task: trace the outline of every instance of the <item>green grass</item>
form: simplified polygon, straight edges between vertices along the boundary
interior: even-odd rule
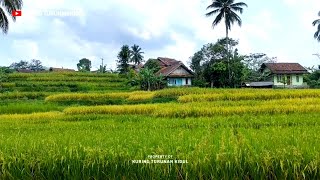
[[[0,114],[22,114],[39,112],[58,111],[64,111],[62,110],[66,107],[55,104],[51,103],[46,103],[42,101],[38,100],[18,100],[14,101],[10,100],[12,101],[8,101],[0,103]]]
[[[2,120],[0,126],[0,160],[1,164],[0,177],[18,179],[51,179],[88,178],[93,177],[97,179],[139,179],[154,178],[173,179],[186,178],[191,179],[204,178],[227,179],[241,177],[257,179],[278,178],[291,178],[300,179],[304,177],[308,179],[313,178],[319,178],[319,160],[320,138],[317,133],[320,129],[319,114],[308,114],[302,115],[294,114],[292,115],[275,115],[271,117],[261,116],[233,116],[227,117],[174,119],[164,118],[152,118],[144,116],[107,116],[93,119],[89,117],[84,121],[46,120],[32,121],[10,120],[12,121]],[[154,154],[172,155],[174,159],[186,159],[189,164],[133,164],[131,160],[138,159],[148,159],[148,155]]]
[[[0,179],[320,179],[320,97],[320,90],[226,89],[178,88],[171,88],[153,92],[136,92],[124,85],[127,81],[114,74],[99,74],[71,72],[67,73],[15,73],[9,75],[9,82],[1,83],[0,104]],[[188,160],[188,164],[133,164],[132,160],[151,160],[147,155],[172,155],[172,159]]]

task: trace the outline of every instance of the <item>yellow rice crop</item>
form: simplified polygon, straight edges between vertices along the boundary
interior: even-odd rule
[[[51,102],[68,101],[90,101],[104,99],[117,99],[122,98],[124,99],[129,97],[130,95],[130,93],[66,93],[62,94],[57,94],[46,97],[45,101]]]
[[[178,101],[182,103],[191,102],[201,102],[207,101],[228,100],[268,100],[273,99],[294,98],[299,98],[316,97],[316,98],[320,97],[320,91],[318,90],[301,90],[297,91],[293,90],[289,91],[269,90],[271,91],[257,91],[252,93],[243,91],[236,91],[232,93],[222,93],[200,94],[191,94],[178,97]]]
[[[287,104],[278,104],[272,101],[268,103],[255,106],[251,105],[231,106],[210,106],[210,103],[189,103],[185,104],[169,103],[165,104],[133,105],[102,106],[97,106],[93,107],[91,106],[73,107],[67,108],[63,111],[67,114],[113,114],[117,115],[124,114],[137,114],[150,115],[164,117],[170,117],[209,116],[221,115],[244,114],[266,114],[289,113],[301,113],[316,112],[320,112],[320,105],[318,100],[314,103],[310,100],[305,101],[301,100],[299,103],[293,104],[289,104],[292,102],[287,102]]]
[[[0,120],[40,120],[57,119],[62,118],[64,114],[60,112],[43,112],[45,113],[41,113],[23,114],[8,114],[0,115]]]
[[[138,101],[149,100],[153,99],[155,94],[154,92],[139,91],[131,93],[129,97],[126,99],[129,101]]]

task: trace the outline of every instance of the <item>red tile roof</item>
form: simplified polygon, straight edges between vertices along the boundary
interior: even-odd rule
[[[270,69],[270,71],[274,74],[305,74],[309,72],[302,66],[298,63],[264,63],[263,65],[262,63],[261,69],[265,69],[266,68]]]
[[[160,65],[163,66],[168,66],[178,63],[176,62],[180,62],[174,59],[163,57],[159,57],[157,58],[160,62]]]
[[[183,68],[191,74],[189,75],[175,75],[175,77],[193,77],[193,72],[186,67],[181,61],[178,61],[174,59],[168,58],[158,57],[157,59],[160,63],[161,68],[157,73],[157,74],[161,74],[166,77],[171,77],[170,74],[171,73],[177,69],[177,68],[181,67]]]

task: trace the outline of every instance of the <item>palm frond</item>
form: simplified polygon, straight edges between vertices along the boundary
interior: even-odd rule
[[[235,3],[230,5],[232,7],[244,7],[242,6],[248,7],[246,3],[240,2],[239,3]]]
[[[207,13],[206,14],[207,18],[209,16],[211,16],[215,14],[220,12],[222,10],[218,9],[216,9],[212,11]]]
[[[16,17],[12,15],[12,12],[17,10],[21,10],[23,4],[22,0],[0,0],[0,5],[4,8],[5,8],[9,15],[12,17],[13,21],[17,20],[16,19]]]
[[[318,28],[314,35],[314,38],[318,40],[319,42],[320,40],[320,24],[318,24]]]
[[[320,41],[320,31],[316,31],[314,35],[314,38],[319,41]]]
[[[3,34],[7,34],[8,32],[9,26],[9,22],[7,17],[3,9],[0,7],[0,27],[3,33]]]
[[[320,24],[320,19],[316,19],[318,20],[313,21],[312,25],[313,23],[313,26],[317,26],[315,25]]]
[[[224,3],[230,5],[234,3],[234,0],[224,0]]]
[[[206,9],[206,10],[214,8],[221,8],[222,7],[222,3],[218,2],[213,2],[213,3],[209,5]]]
[[[240,12],[241,15],[243,12],[243,8],[239,7],[231,7],[231,10],[238,12]]]
[[[220,12],[216,17],[213,22],[212,25],[213,28],[220,23],[224,16],[224,13],[222,12]]]
[[[233,25],[234,21],[236,21],[237,24],[238,22],[238,24],[241,28],[242,22],[241,18],[235,13],[236,12],[230,11],[230,19]]]

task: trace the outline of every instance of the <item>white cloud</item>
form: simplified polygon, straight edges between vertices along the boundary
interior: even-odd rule
[[[39,58],[39,48],[37,43],[31,40],[14,40],[12,46],[12,47],[17,54],[23,54],[23,58],[25,58],[27,60],[35,58]]]
[[[175,41],[175,43],[170,45],[168,45],[162,49],[161,49],[154,51],[150,51],[145,54],[148,56],[154,58],[160,57],[164,57],[173,58],[183,62],[186,65],[188,65],[189,58],[197,51],[198,51],[196,44],[197,43],[190,40],[188,40],[188,38],[176,32],[171,32],[170,34],[172,39],[176,40]]]
[[[134,27],[128,27],[130,26],[126,27],[127,31],[131,33],[134,36],[141,38],[145,40],[150,40],[151,38],[151,32],[146,30],[141,30],[141,31]]]
[[[302,1],[296,0],[284,0],[284,3],[289,6],[295,6],[302,3],[300,2]]]

